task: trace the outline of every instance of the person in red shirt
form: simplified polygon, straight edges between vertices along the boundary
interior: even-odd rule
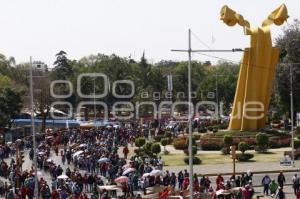
[[[223,177],[219,174],[216,179],[216,185],[220,185],[218,184],[224,183],[224,181]]]
[[[22,199],[26,199],[27,190],[25,186],[22,186],[20,190],[21,194],[21,197]]]
[[[129,152],[129,150],[127,146],[126,145],[123,149],[124,159],[127,159],[127,156]]]
[[[300,190],[297,190],[296,195],[296,199],[300,199]]]
[[[59,199],[59,194],[57,190],[55,189],[54,188],[51,195],[51,199]]]

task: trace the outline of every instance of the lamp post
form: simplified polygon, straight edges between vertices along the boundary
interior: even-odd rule
[[[189,176],[190,186],[189,191],[190,199],[193,199],[193,162],[192,143],[192,109],[191,90],[191,54],[194,52],[241,52],[244,50],[237,48],[236,48],[229,50],[192,50],[191,45],[191,29],[188,29],[188,49],[186,50],[172,50],[170,51],[179,52],[187,52],[188,54],[188,120],[189,138],[188,136],[189,144],[188,148],[189,154]]]
[[[31,113],[31,127],[32,125],[31,131],[32,129],[33,146],[34,158],[33,156],[34,166],[34,174],[35,172],[34,179],[34,185],[35,183],[34,190],[34,194],[35,198],[38,198],[38,184],[37,167],[37,160],[36,147],[37,149],[36,142],[36,135],[35,126],[34,115],[34,111],[33,88],[32,70],[33,65],[32,64],[32,57],[30,57],[30,91],[30,95]]]
[[[292,158],[292,166],[295,167],[295,162],[294,149],[295,151],[294,146],[294,118],[293,101],[293,66],[294,65],[290,64],[290,98],[291,114],[291,134],[292,140],[291,144],[292,150],[291,154]]]

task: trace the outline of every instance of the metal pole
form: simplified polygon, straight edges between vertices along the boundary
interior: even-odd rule
[[[292,154],[292,166],[295,167],[294,154],[294,149],[295,151],[294,146],[294,119],[293,115],[294,117],[293,104],[293,71],[292,64],[290,64],[290,94],[291,116],[291,134],[292,140],[291,144],[292,150],[291,156]]]
[[[95,92],[96,92],[95,85],[95,79],[97,78],[94,78],[94,122],[96,127],[96,105]]]
[[[192,53],[191,46],[191,31],[189,28],[188,33],[188,117],[189,135],[189,149],[188,147],[189,153],[189,189],[190,199],[193,199],[193,162],[192,143],[192,116],[191,103],[192,105],[191,96],[191,51]]]
[[[216,74],[216,96],[217,110],[216,109],[217,113],[217,121],[219,121],[219,101],[218,97],[219,99],[218,94],[218,74]]]
[[[38,182],[37,169],[37,165],[36,146],[36,133],[35,129],[34,112],[33,95],[33,88],[32,71],[32,57],[30,57],[30,92],[31,110],[31,118],[32,132],[33,142],[34,162],[34,174],[35,172],[34,179],[35,184],[34,189],[34,197],[37,198],[38,198]]]

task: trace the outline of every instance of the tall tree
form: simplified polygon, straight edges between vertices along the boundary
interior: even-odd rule
[[[53,76],[54,79],[65,80],[72,76],[74,71],[73,70],[73,69],[69,62],[70,62],[67,58],[67,53],[63,51],[60,51],[60,52],[56,54],[56,59],[54,63]]]
[[[12,122],[13,117],[20,113],[20,111],[22,107],[22,101],[21,96],[22,94],[14,89],[7,87],[5,88],[0,89],[0,126],[3,127],[7,127],[11,128]]]
[[[293,87],[294,103],[295,111],[300,111],[300,100],[295,100],[300,98],[300,41],[300,23],[298,20],[294,20],[294,22],[286,27],[283,32],[283,34],[276,38],[276,44],[280,49],[280,61],[284,64],[280,64],[277,68],[276,81],[277,79],[277,88],[279,92],[280,102],[284,110],[290,110],[290,73],[289,75],[291,65],[294,68],[292,73],[293,77]]]

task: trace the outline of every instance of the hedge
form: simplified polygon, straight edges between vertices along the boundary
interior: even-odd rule
[[[197,165],[202,163],[201,159],[197,157],[193,157],[193,164]],[[189,164],[189,157],[185,157],[184,160],[185,163],[188,164]]]
[[[236,159],[239,161],[247,161],[253,158],[255,156],[253,154],[245,153],[243,154],[236,154]]]

